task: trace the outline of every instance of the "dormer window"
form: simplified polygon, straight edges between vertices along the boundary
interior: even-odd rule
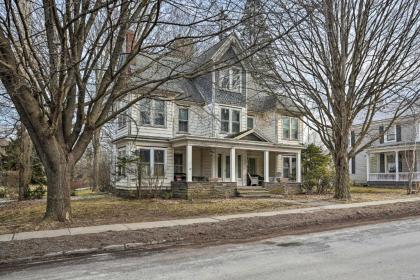
[[[230,68],[221,70],[219,73],[220,73],[219,84],[220,88],[226,90],[230,91],[239,92],[241,91],[241,81],[242,83],[241,69],[238,67],[232,67]]]

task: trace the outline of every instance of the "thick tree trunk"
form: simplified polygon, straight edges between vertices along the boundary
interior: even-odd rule
[[[336,173],[335,180],[335,199],[349,200],[351,199],[350,188],[350,184],[349,169],[347,149],[345,148],[341,148],[335,152],[334,155],[335,169]]]
[[[56,150],[53,152],[49,151],[48,155],[44,154],[43,156],[49,160],[43,162],[44,164],[45,170],[47,177],[47,206],[44,218],[56,220],[63,222],[70,221],[71,215],[70,195],[71,193],[71,176],[74,166],[72,162],[68,160],[68,156],[63,152],[59,152]]]
[[[32,174],[32,151],[33,147],[32,142],[26,129],[22,124],[19,131],[20,136],[19,151],[19,161],[18,165],[19,171],[18,185],[19,189],[19,200],[24,200],[28,198],[29,190],[29,184],[31,180]]]

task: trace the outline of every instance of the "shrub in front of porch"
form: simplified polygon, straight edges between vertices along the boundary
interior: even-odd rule
[[[306,193],[310,193],[323,194],[331,192],[333,188],[334,176],[334,171],[331,167],[331,157],[323,152],[322,148],[313,144],[309,144],[302,152],[302,168],[303,174],[302,188]]]

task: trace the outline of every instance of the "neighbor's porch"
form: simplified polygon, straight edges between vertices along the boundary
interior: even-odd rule
[[[394,182],[401,183],[407,183],[411,175],[414,182],[420,182],[420,150],[396,149],[395,150],[369,151],[367,154],[367,180],[369,184],[384,183],[390,183]]]

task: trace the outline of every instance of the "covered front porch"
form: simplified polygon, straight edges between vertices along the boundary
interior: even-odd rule
[[[250,141],[241,141],[230,139],[220,139],[215,140],[205,139],[196,139],[186,138],[172,143],[174,150],[174,181],[178,182],[182,181],[187,182],[206,182],[235,183],[236,186],[253,186],[264,185],[265,183],[284,182],[301,182],[301,154],[300,149],[289,147],[282,147],[273,143],[261,142],[250,143]]]
[[[367,152],[367,178],[368,184],[406,184],[411,178],[413,182],[420,182],[420,150],[406,149],[400,148],[402,149],[386,150],[372,150]]]

